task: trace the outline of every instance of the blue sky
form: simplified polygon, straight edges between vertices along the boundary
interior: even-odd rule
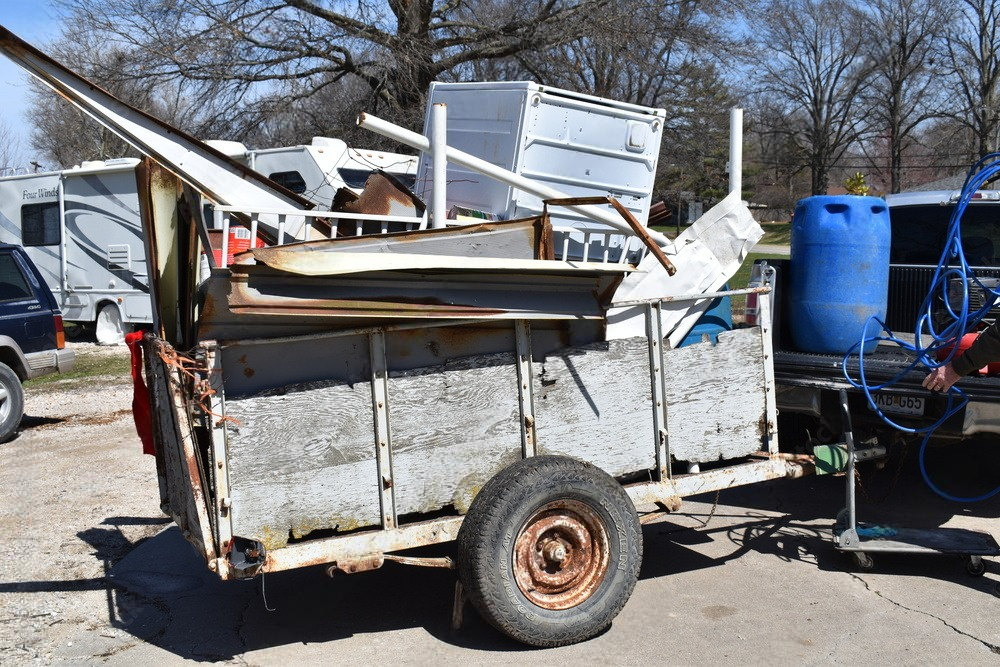
[[[29,109],[28,90],[29,75],[8,59],[0,55],[0,120],[19,138],[21,163],[13,166],[26,166],[28,160],[33,159],[30,143],[31,123],[25,116]],[[0,0],[0,24],[21,38],[44,51],[47,42],[58,35],[59,27],[54,11],[47,0]]]

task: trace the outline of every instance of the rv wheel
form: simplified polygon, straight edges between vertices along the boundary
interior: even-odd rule
[[[120,310],[115,304],[107,303],[100,307],[95,324],[95,332],[96,342],[100,345],[119,345],[124,341],[125,329]]]
[[[592,637],[608,627],[630,597],[638,577],[642,548],[641,528],[635,509],[624,489],[611,476],[591,465],[567,457],[543,456],[518,461],[491,479],[474,499],[458,536],[458,571],[466,593],[483,618],[509,637],[534,646],[551,647],[575,643]]]
[[[24,407],[24,397],[23,388],[17,374],[6,364],[0,363],[0,442],[5,442],[11,439],[17,430],[23,415]]]

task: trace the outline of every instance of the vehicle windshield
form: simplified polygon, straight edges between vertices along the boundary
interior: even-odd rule
[[[939,261],[954,205],[928,204],[922,205],[890,207],[890,219],[892,231],[890,259],[891,264],[937,265]],[[971,266],[1000,266],[1000,206],[993,204],[972,204],[967,207],[961,223],[963,243],[967,260]]]

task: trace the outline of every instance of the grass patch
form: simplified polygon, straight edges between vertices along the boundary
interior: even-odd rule
[[[792,225],[788,223],[764,223],[760,225],[764,229],[765,235],[759,243],[773,245],[790,245],[790,238]]]
[[[104,376],[130,377],[130,357],[126,348],[117,349],[121,354],[109,354],[105,352],[92,352],[84,348],[76,348],[74,368],[69,372],[53,373],[25,382],[25,387],[40,386],[68,380],[79,380]]]
[[[761,226],[764,231],[764,236],[759,243],[769,245],[790,245],[791,224],[785,223],[762,223]],[[677,235],[675,226],[663,225],[650,227],[672,239]]]

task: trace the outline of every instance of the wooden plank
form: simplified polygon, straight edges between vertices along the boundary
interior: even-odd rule
[[[312,382],[292,386],[226,402],[227,417],[233,418],[227,429],[234,535],[259,539],[270,549],[283,547],[290,537],[301,538],[316,530],[337,528],[342,531],[380,524],[378,479],[374,445],[370,383]]]
[[[162,474],[161,498],[165,495],[167,502],[167,510],[186,537],[208,561],[219,555],[211,529],[204,477],[204,466],[200,459],[200,452],[185,403],[180,394],[178,372],[164,362],[161,352],[169,347],[160,340],[148,338],[143,342],[146,377],[153,402],[151,415],[157,452],[157,471]]]
[[[752,328],[720,333],[717,345],[701,343],[665,352],[667,417],[670,451],[675,460],[701,463],[738,458],[760,450],[763,445],[764,427],[766,420],[764,363],[760,329]]]
[[[597,343],[568,349],[549,355],[533,368],[535,387],[534,401],[539,454],[558,454],[576,457],[593,463],[613,475],[618,475],[655,468],[657,443],[654,433],[648,347],[645,337]]]
[[[449,506],[464,514],[476,493],[489,478],[521,457],[521,438],[516,359],[514,353],[497,353],[447,361],[443,365],[390,374],[389,389],[396,509],[399,516],[421,512],[431,512]]]

